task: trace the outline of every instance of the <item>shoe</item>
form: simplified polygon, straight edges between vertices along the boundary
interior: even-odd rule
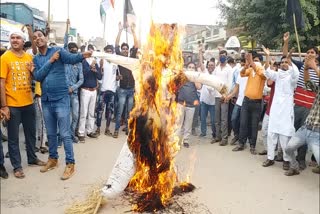
[[[43,154],[48,153],[48,149],[45,147],[40,147],[40,152]]]
[[[112,134],[109,129],[106,128],[104,134],[108,136],[112,136]]]
[[[36,161],[32,163],[28,163],[29,166],[45,166],[46,164],[46,163],[38,159],[36,159]]]
[[[288,176],[292,176],[300,174],[299,170],[290,168],[286,173],[285,171],[285,175]]]
[[[14,176],[17,178],[21,179],[25,178],[25,175],[22,168],[18,168],[20,169],[14,170]]]
[[[264,150],[258,153],[260,155],[267,155],[267,150]]]
[[[95,133],[98,137],[100,134],[100,127],[98,127],[95,132]]]
[[[239,139],[235,137],[233,138],[232,139],[230,145],[235,145],[238,140]]]
[[[314,168],[312,170],[313,173],[320,174],[320,166],[318,166]]]
[[[97,134],[92,132],[92,133],[87,134],[88,137],[93,138],[98,138],[98,135]]]
[[[212,144],[216,143],[215,139],[212,139],[210,143]]]
[[[234,151],[240,151],[244,150],[244,145],[240,144],[233,149],[231,150]]]
[[[0,177],[4,179],[7,179],[9,175],[8,174],[4,166],[2,165],[0,165]]]
[[[257,153],[255,147],[250,147],[250,152],[252,155],[256,155]]]
[[[193,128],[191,133],[193,136],[197,136],[196,130],[194,129]]]
[[[81,143],[85,143],[85,136],[78,136],[79,142]]]
[[[74,144],[78,144],[80,142],[78,138],[79,137],[75,137],[74,139],[73,137],[73,142]]]
[[[268,167],[272,165],[274,165],[274,160],[270,160],[268,159],[264,162],[263,162],[262,166],[264,167]]]
[[[222,139],[223,138],[215,138],[215,142],[220,142]]]
[[[229,143],[226,141],[222,141],[218,144],[221,146],[225,146]]]
[[[183,145],[185,148],[189,148],[189,143],[183,143]]]
[[[119,135],[118,131],[115,131],[113,135],[114,138],[118,138],[118,133]]]
[[[302,170],[306,169],[307,165],[306,167],[306,162],[304,161],[298,161],[299,163],[299,169]]]
[[[75,170],[74,164],[70,163],[66,165],[65,170],[61,178],[61,180],[66,180],[68,179],[74,174]]]
[[[198,136],[201,137],[205,137],[207,135],[202,133]]]
[[[285,171],[289,170],[290,166],[290,162],[288,161],[284,161],[283,164],[283,170],[285,170]]]
[[[35,151],[36,153],[39,152],[39,148],[37,147],[35,147]]]
[[[5,158],[9,158],[9,153],[8,151],[5,155]]]
[[[53,169],[58,166],[58,160],[56,159],[48,158],[48,160],[45,166],[40,169],[40,173],[41,172],[43,173]]]
[[[125,126],[122,130],[123,132],[127,132],[128,128],[126,127]]]

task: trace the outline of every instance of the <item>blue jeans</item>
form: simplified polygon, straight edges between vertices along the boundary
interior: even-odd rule
[[[68,94],[65,97],[59,100],[55,101],[42,101],[43,110],[44,114],[44,118],[47,129],[48,142],[49,146],[49,157],[53,159],[58,159],[58,152],[57,150],[58,146],[57,129],[59,130],[59,134],[62,141],[64,145],[65,154],[65,158],[66,164],[75,163],[73,150],[73,146],[71,133],[70,128],[70,99]]]
[[[20,169],[22,168],[21,163],[21,158],[19,144],[19,126],[22,122],[24,132],[28,163],[35,163],[37,159],[35,152],[36,136],[36,120],[35,109],[33,104],[27,106],[21,107],[10,107],[10,119],[8,122],[8,148],[10,160],[14,170]]]
[[[239,135],[240,121],[241,106],[240,106],[236,104],[233,109],[231,118],[232,128],[234,132],[234,137],[237,139],[239,139]]]
[[[2,142],[2,138],[0,135],[0,166],[4,164],[4,158],[3,147]]]
[[[306,128],[306,126],[305,125],[298,129],[298,130],[295,134],[291,139],[285,149],[286,152],[289,157],[290,165],[291,168],[299,170],[299,165],[297,160],[296,159],[295,155],[295,151],[300,147],[306,144],[311,148],[312,152],[313,153],[318,164],[319,166],[320,162],[320,141],[319,143],[320,136],[319,129],[318,131],[314,131]]]
[[[128,126],[127,121],[129,115],[129,111],[130,113],[133,106],[134,90],[135,89],[125,89],[119,88],[118,91],[118,110],[116,118],[116,122],[115,129],[117,132],[120,128],[120,122],[121,116],[125,107],[126,101],[127,100],[128,100],[127,104],[127,108],[128,114],[124,114],[126,115],[126,127]]]
[[[75,134],[76,128],[78,124],[79,120],[79,99],[78,94],[73,93],[70,96],[71,115],[72,116],[71,123],[71,129],[72,139],[75,140]]]
[[[97,127],[101,127],[102,116],[104,111],[104,107],[106,106],[105,119],[106,117],[106,128],[109,128],[114,110],[114,103],[115,93],[111,91],[100,92],[99,100],[97,108],[97,118],[96,123]]]
[[[203,102],[201,102],[200,109],[201,128],[201,133],[202,135],[206,135],[207,130],[207,126],[206,119],[209,111],[210,115],[210,119],[212,132],[212,136],[215,137],[216,134],[215,129],[215,105],[209,105]]]

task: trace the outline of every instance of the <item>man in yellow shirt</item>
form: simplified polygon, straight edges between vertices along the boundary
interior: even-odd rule
[[[1,72],[0,76],[1,100],[1,110],[4,112],[5,116],[8,120],[8,149],[11,163],[14,169],[14,175],[18,178],[24,178],[25,176],[21,164],[21,158],[19,146],[19,126],[22,122],[24,131],[27,155],[29,165],[35,165],[42,166],[46,164],[38,159],[35,153],[36,134],[35,119],[35,111],[33,101],[31,86],[31,80],[32,78],[30,69],[32,61],[32,56],[26,53],[23,49],[25,38],[24,34],[20,31],[10,33],[10,40],[11,50],[9,50],[1,56]]]
[[[258,126],[261,113],[262,109],[262,101],[263,91],[266,79],[263,66],[261,64],[262,60],[262,56],[257,54],[252,55],[252,53],[248,53],[250,54],[246,54],[246,63],[244,67],[240,73],[241,77],[248,77],[248,79],[245,91],[245,95],[241,109],[240,124],[239,141],[239,145],[232,150],[235,151],[240,151],[244,149],[244,145],[248,137],[250,145],[250,150],[251,154],[255,155],[257,150],[255,150],[258,131]]]

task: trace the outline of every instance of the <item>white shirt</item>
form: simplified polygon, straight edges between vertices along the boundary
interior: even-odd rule
[[[240,73],[239,72],[236,82],[236,84],[240,85],[239,86],[239,90],[238,97],[236,103],[237,105],[242,106],[243,101],[244,97],[244,95],[247,83],[248,77],[241,77]]]
[[[203,102],[208,105],[215,105],[215,101],[216,91],[215,89],[209,86],[203,85],[202,86],[200,93],[200,102]],[[206,69],[205,73],[209,73]],[[210,74],[213,75],[213,74],[214,73]]]
[[[233,74],[233,70],[231,66],[227,64],[226,64],[222,69],[220,65],[216,67],[213,73],[216,77],[222,81],[228,88],[228,92],[230,92],[232,85]],[[221,94],[218,92],[216,92],[216,97],[221,97]]]
[[[116,73],[118,68],[117,65],[114,64],[109,62],[106,60],[105,59],[103,65],[104,71],[102,79],[102,82],[101,91],[105,91],[110,90],[108,91],[116,92],[117,84],[116,77]]]

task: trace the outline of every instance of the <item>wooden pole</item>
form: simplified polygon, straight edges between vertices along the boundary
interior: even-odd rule
[[[301,51],[299,38],[297,30],[296,21],[296,17],[294,12],[293,14],[293,19],[295,34],[296,40],[298,47],[299,57],[301,62]]]

